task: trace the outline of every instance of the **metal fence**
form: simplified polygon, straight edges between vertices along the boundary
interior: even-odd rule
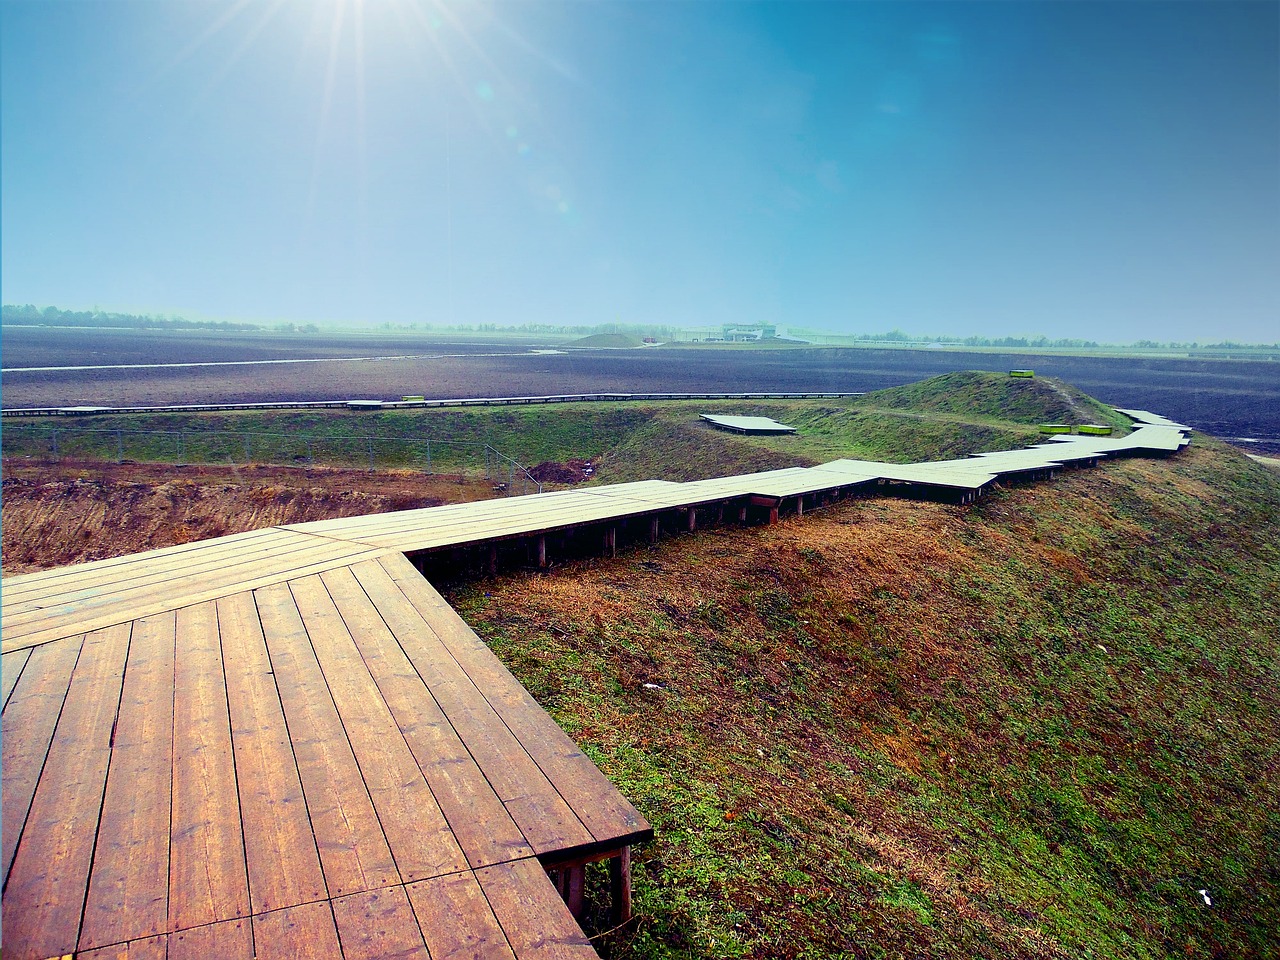
[[[49,422],[6,424],[0,436],[0,449],[5,457],[71,458],[112,462],[151,462],[181,465],[208,465],[253,464],[306,467],[312,465],[368,469],[409,469],[427,473],[480,474],[503,487],[506,494],[542,493],[542,486],[523,464],[485,442],[357,435],[321,435],[219,430],[141,430],[81,427]]]

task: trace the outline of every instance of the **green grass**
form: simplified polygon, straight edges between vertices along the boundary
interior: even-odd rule
[[[954,457],[1034,443],[1035,426],[1047,413],[1062,417],[1061,400],[1045,381],[1021,381],[1039,401],[1023,398],[1002,414],[999,403],[1006,377],[975,373],[936,378],[923,384],[842,400],[619,402],[365,412],[338,410],[299,410],[121,415],[16,424],[3,435],[6,456],[49,455],[54,447],[51,431],[58,430],[58,453],[90,459],[207,463],[316,463],[474,473],[483,468],[485,444],[527,465],[578,458],[599,459],[598,483],[657,478],[687,480],[823,462],[842,457],[900,461]],[[718,431],[698,419],[703,411],[768,416],[797,427],[795,435],[746,437]],[[959,406],[948,398],[954,393],[965,400]],[[1089,407],[1090,419],[1106,419]]]

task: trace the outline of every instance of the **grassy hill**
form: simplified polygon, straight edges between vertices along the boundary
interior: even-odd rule
[[[78,418],[71,422],[17,424],[5,432],[5,455],[16,456],[50,452],[49,431],[60,429],[59,448],[63,455],[148,462],[243,463],[247,441],[253,461],[288,465],[309,458],[324,464],[366,465],[371,453],[379,468],[425,468],[425,440],[432,440],[431,463],[435,471],[474,472],[485,463],[480,448],[486,443],[526,464],[582,458],[598,463],[598,483],[657,478],[688,480],[851,457],[904,462],[1009,448],[1033,442],[1042,422],[1123,422],[1123,418],[1070,387],[1048,379],[1014,380],[1000,374],[971,372],[933,378],[922,383],[840,400],[605,402],[525,406],[380,411],[304,410],[128,415]],[[698,418],[704,412],[768,416],[797,427],[795,435],[742,437],[715,430]],[[368,436],[392,441],[369,444]]]
[[[1275,957],[1280,944],[1280,476],[1215,442],[1201,438],[1171,460],[1127,460],[998,493],[970,508],[880,499],[852,502],[766,528],[709,530],[609,560],[572,563],[550,573],[507,576],[458,587],[452,599],[533,693],[655,824],[658,838],[635,861],[639,922],[602,938],[615,957]]]

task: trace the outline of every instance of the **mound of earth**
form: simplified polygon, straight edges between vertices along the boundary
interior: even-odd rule
[[[604,348],[636,348],[642,346],[642,342],[639,338],[625,334],[596,334],[574,341],[572,345],[579,347]]]
[[[538,483],[575,484],[591,479],[596,472],[592,461],[588,459],[571,459],[565,462],[545,461],[528,470],[530,474]]]
[[[1024,423],[1105,423],[1120,428],[1128,424],[1128,420],[1073,386],[1055,378],[1038,376],[1026,379],[1009,377],[1007,372],[964,371],[933,377],[922,381],[868,394],[865,402],[884,408],[901,408],[969,416],[989,416]]]

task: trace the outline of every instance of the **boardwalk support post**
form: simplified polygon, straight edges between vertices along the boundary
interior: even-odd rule
[[[613,920],[614,925],[620,925],[629,921],[632,915],[631,866],[631,847],[622,847],[621,853],[609,861]]]
[[[659,541],[660,527],[660,518],[656,515],[650,518],[650,529],[649,538],[651,544],[655,544]]]
[[[696,528],[696,508],[690,506],[687,511],[688,520],[687,523],[687,528],[690,533],[695,532]]]
[[[547,568],[547,547],[545,534],[537,537],[537,556],[539,568]]]
[[[498,568],[498,550],[496,542],[491,542],[488,551],[488,570],[490,575],[496,575]]]
[[[614,526],[610,526],[605,529],[604,536],[604,555],[611,558],[616,556],[616,548],[617,528]]]
[[[584,896],[585,864],[579,864],[565,869],[567,884],[567,904],[572,915],[577,919],[581,920],[584,915]]]

